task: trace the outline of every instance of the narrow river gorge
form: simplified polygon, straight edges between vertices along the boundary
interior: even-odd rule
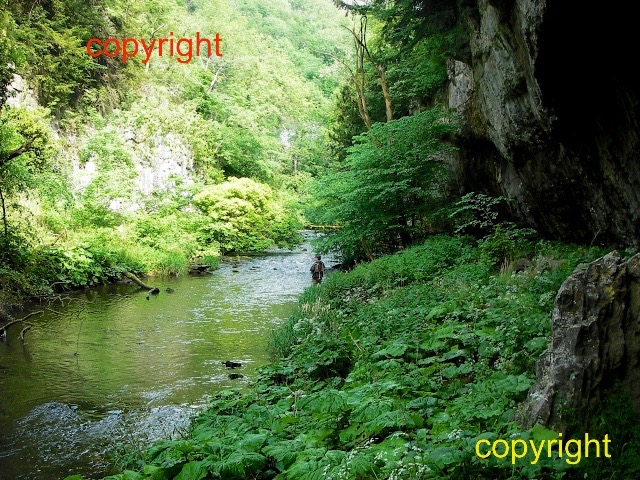
[[[307,232],[306,242],[292,251],[276,252],[254,257],[227,257],[212,275],[149,281],[161,289],[161,294],[146,301],[145,292],[132,285],[111,285],[72,294],[64,306],[54,305],[36,318],[24,344],[19,340],[20,326],[10,328],[7,340],[0,347],[0,478],[40,480],[60,478],[74,472],[94,476],[108,473],[112,454],[118,454],[125,446],[142,445],[145,441],[179,435],[187,427],[189,419],[206,405],[210,392],[231,387],[242,387],[256,377],[258,367],[268,362],[267,343],[269,332],[291,313],[297,297],[310,283],[309,270],[313,257]],[[227,360],[242,362],[241,379],[229,380],[230,371],[221,363]],[[166,293],[168,286],[175,292]]]

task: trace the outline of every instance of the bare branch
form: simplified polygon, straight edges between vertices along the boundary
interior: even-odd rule
[[[10,321],[0,328],[0,337],[6,337],[6,333],[8,328],[13,325],[25,321],[32,316],[44,313],[44,310],[32,312],[20,319],[13,319],[10,315],[5,312],[2,312],[3,318],[7,319],[11,319]]]
[[[20,334],[20,338],[23,343],[24,343],[24,336],[26,332],[30,330],[33,326],[33,324],[30,324],[30,323],[22,329]]]
[[[215,73],[213,78],[207,90],[207,93],[210,93],[213,89],[214,88],[223,69],[224,64],[220,64],[216,72]]]
[[[7,154],[0,158],[0,167],[4,166],[7,163],[13,159],[18,157],[23,154],[30,150],[35,140],[39,137],[35,136],[21,146],[13,150]]]

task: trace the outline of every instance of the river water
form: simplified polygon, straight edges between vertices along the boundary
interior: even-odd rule
[[[256,375],[257,368],[268,361],[266,346],[269,332],[291,314],[299,294],[310,284],[311,247],[306,242],[295,250],[248,258],[225,258],[219,270],[207,276],[172,279],[153,279],[148,282],[162,289],[160,294],[147,300],[144,291],[132,285],[110,285],[70,295],[64,305],[54,304],[45,313],[32,318],[34,326],[27,334],[24,345],[19,339],[20,325],[10,328],[7,340],[0,343],[0,479],[53,480],[76,472],[94,478],[110,473],[113,455],[142,448],[145,441],[181,435],[193,415],[206,406],[209,394],[220,389],[246,386]],[[241,379],[231,380],[222,361],[242,362]],[[166,293],[166,287],[174,288],[174,293]]]

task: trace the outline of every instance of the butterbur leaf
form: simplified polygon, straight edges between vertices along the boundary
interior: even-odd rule
[[[306,459],[302,461],[298,461],[287,470],[287,479],[304,480],[325,480],[330,469],[330,465],[324,461],[316,459]]]
[[[301,442],[297,441],[283,441],[267,446],[262,449],[263,453],[275,459],[277,463],[277,467],[281,470],[284,470],[290,467],[295,461],[298,455],[298,452],[302,450],[305,445]]]
[[[373,420],[367,423],[366,426],[372,434],[376,434],[387,428],[415,427],[415,424],[413,420],[410,416],[398,411],[394,411],[390,412],[387,412],[380,415]]]
[[[151,461],[155,460],[160,456],[167,450],[173,446],[173,442],[169,441],[165,441],[167,442],[162,442],[148,449],[146,453],[146,460]]]
[[[530,352],[537,352],[541,351],[547,347],[548,341],[546,337],[537,337],[525,343],[525,348]]]
[[[428,459],[440,468],[442,468],[455,463],[459,461],[459,459],[461,452],[453,448],[447,447],[441,447],[433,450],[428,454]]]
[[[143,472],[146,476],[152,480],[169,480],[170,476],[169,477],[171,469],[167,469],[156,466],[150,464],[146,464],[143,468]]]
[[[466,356],[467,352],[466,350],[462,349],[458,349],[458,347],[454,346],[450,351],[443,354],[441,358],[444,360],[448,360],[461,357]]]
[[[190,441],[179,441],[175,443],[174,448],[178,451],[187,454],[193,451],[194,450],[194,446],[192,442]]]
[[[525,375],[521,374],[516,376],[514,375],[510,375],[503,379],[496,382],[496,386],[501,390],[508,392],[523,392],[529,389],[533,383],[533,381]]]
[[[353,423],[344,429],[342,429],[339,435],[342,442],[347,443],[351,443],[355,441],[363,434],[364,430],[361,424],[357,423]]]
[[[334,389],[329,389],[307,397],[306,401],[301,405],[313,412],[332,414],[342,411],[346,408],[347,404],[343,393]]]
[[[266,458],[262,455],[258,453],[252,452],[236,451],[220,462],[216,463],[217,469],[215,472],[223,478],[244,479],[252,477],[263,468],[266,463]]]
[[[440,306],[433,307],[426,317],[426,320],[432,320],[432,319],[441,317],[447,314],[448,310],[445,306],[439,305]]]
[[[129,470],[125,470],[124,472],[118,475],[106,477],[102,480],[143,480],[144,478],[140,473],[133,471]]]
[[[248,452],[259,452],[261,448],[264,444],[267,438],[267,434],[248,434],[243,437],[242,441],[238,444],[238,448]]]
[[[362,423],[372,421],[384,413],[391,411],[393,407],[393,404],[391,400],[380,400],[372,399],[363,403],[354,410],[350,419],[352,423],[357,422]]]
[[[377,475],[377,470],[372,460],[371,452],[361,453],[360,452],[349,460],[348,466],[349,468],[349,472],[357,478],[379,478]]]
[[[208,426],[204,426],[200,425],[200,426],[196,427],[192,433],[193,439],[197,441],[202,442],[212,439],[215,439],[218,432],[217,430],[213,428]]]
[[[387,347],[381,350],[374,354],[374,358],[387,357],[401,357],[406,351],[409,346],[405,343],[395,342]]]
[[[199,461],[193,461],[184,465],[182,469],[178,475],[173,480],[201,480],[208,474],[208,470],[205,466],[203,462]]]
[[[552,430],[548,429],[544,427],[539,424],[537,424],[531,428],[529,432],[533,438],[533,440],[537,442],[543,440],[554,440],[558,438],[558,433]]]
[[[433,397],[419,397],[407,403],[407,408],[414,409],[423,409],[436,406],[438,402],[438,399]]]

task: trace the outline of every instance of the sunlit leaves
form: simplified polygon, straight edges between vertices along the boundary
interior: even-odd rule
[[[297,230],[298,226],[292,216],[287,214],[270,187],[246,178],[232,178],[221,184],[207,187],[194,198],[195,203],[202,212],[210,218],[209,232],[210,240],[215,241],[226,251],[252,251],[261,250],[275,244],[285,244],[297,238]]]

